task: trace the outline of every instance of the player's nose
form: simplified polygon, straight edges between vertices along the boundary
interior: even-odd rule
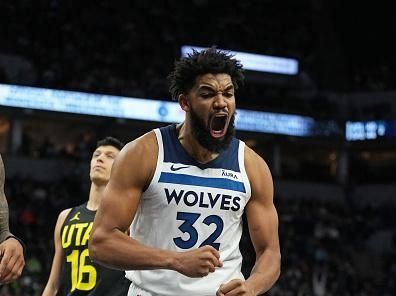
[[[227,105],[226,101],[223,95],[223,94],[220,93],[216,95],[214,102],[214,107],[217,109],[222,109],[226,107]]]

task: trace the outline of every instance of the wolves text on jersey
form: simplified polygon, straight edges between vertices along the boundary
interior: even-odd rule
[[[171,204],[173,201],[177,206],[181,202],[190,207],[198,205],[199,207],[206,208],[214,208],[217,206],[222,210],[231,210],[236,212],[241,208],[240,204],[241,198],[238,196],[233,196],[226,194],[215,193],[200,191],[202,192],[197,192],[190,190],[187,191],[183,190],[176,190],[174,189],[170,192],[169,188],[164,188],[168,204]]]

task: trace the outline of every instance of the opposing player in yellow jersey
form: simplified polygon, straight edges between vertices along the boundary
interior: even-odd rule
[[[47,284],[42,295],[45,296],[71,296],[78,295],[101,296],[125,296],[130,282],[126,279],[123,271],[109,269],[92,262],[89,256],[88,245],[88,241],[96,211],[103,195],[103,191],[109,179],[112,166],[115,158],[124,145],[116,138],[108,137],[97,143],[97,147],[92,156],[90,166],[90,174],[91,184],[88,202],[81,205],[62,211],[59,216],[55,228],[54,236],[55,250],[51,271]]]

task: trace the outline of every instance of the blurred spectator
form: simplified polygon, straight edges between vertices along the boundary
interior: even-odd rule
[[[396,223],[392,217],[394,209],[388,206],[386,211],[382,208],[360,207],[351,208],[343,204],[325,203],[312,197],[305,199],[284,199],[277,197],[276,201],[280,219],[280,235],[282,251],[282,273],[278,282],[267,294],[272,296],[297,295],[315,296],[328,295],[346,296],[359,295],[392,295],[395,286],[391,275],[396,271],[395,251]],[[42,289],[49,271],[51,262],[53,225],[55,225],[56,215],[62,208],[77,205],[80,201],[74,197],[83,196],[85,188],[79,176],[65,178],[52,182],[35,181],[31,179],[11,178],[7,180],[7,193],[13,210],[10,214],[11,224],[16,226],[16,232],[28,245],[27,267],[21,279],[15,285],[0,287],[0,295],[19,295],[28,296],[37,295]],[[254,254],[247,230],[246,228],[240,245],[243,256],[243,274],[248,274],[254,263]],[[376,245],[380,246],[389,242],[391,246],[374,250],[370,247],[372,236],[385,230],[392,232],[392,240],[388,242],[389,236],[376,235]]]

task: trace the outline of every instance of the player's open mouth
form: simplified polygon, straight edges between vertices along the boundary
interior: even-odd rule
[[[227,128],[227,121],[228,115],[224,113],[220,113],[222,114],[217,114],[213,115],[210,119],[210,126],[209,124],[210,129],[210,133],[213,138],[220,138],[224,136],[226,132]]]

